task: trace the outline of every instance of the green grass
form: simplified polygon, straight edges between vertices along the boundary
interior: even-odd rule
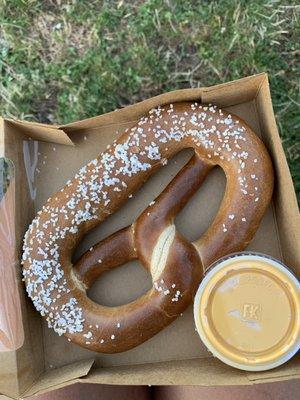
[[[51,123],[65,123],[103,113],[169,90],[215,84],[264,71],[269,72],[273,102],[282,139],[297,191],[300,192],[299,156],[300,152],[299,74],[300,8],[298,1],[256,0],[191,1],[167,0],[130,1],[68,0],[0,0],[0,113],[6,116]]]

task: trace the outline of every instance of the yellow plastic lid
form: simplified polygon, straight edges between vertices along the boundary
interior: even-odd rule
[[[280,262],[263,254],[251,253],[235,253],[216,262],[205,276],[197,292],[194,303],[194,315],[196,327],[201,339],[212,354],[227,364],[240,369],[251,371],[258,371],[267,370],[279,366],[291,358],[300,349],[300,283],[293,273]]]

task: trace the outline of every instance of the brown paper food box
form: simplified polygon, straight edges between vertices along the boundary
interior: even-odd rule
[[[16,172],[16,215],[15,220],[17,255],[21,257],[22,238],[35,213],[52,193],[58,190],[79,168],[99,153],[118,136],[118,132],[133,125],[138,118],[155,106],[181,101],[195,101],[215,104],[243,118],[263,140],[272,157],[276,175],[273,200],[249,249],[269,254],[285,262],[296,274],[300,276],[300,261],[299,246],[300,228],[298,208],[292,181],[277,129],[272,106],[267,75],[263,73],[227,83],[205,88],[179,90],[164,94],[107,114],[61,126],[52,126],[21,121],[0,120],[0,155],[13,160]],[[273,370],[253,373],[234,369],[213,358],[206,350],[195,331],[191,307],[179,318],[167,328],[150,340],[134,349],[121,354],[107,355],[99,354],[80,348],[48,329],[26,295],[21,280],[18,294],[21,300],[25,339],[23,346],[16,351],[0,353],[0,392],[12,398],[25,397],[78,382],[143,385],[201,385],[205,386],[242,385],[293,379],[300,377],[300,358],[296,356],[286,364]],[[190,150],[185,150],[176,156],[170,163],[155,175],[116,213],[108,218],[101,226],[86,237],[77,250],[77,256],[114,231],[131,223],[173,177],[191,155]],[[219,206],[225,187],[225,178],[220,170],[215,169],[197,193],[176,219],[178,229],[191,240],[200,236],[209,225]],[[130,301],[144,293],[151,285],[150,278],[137,262],[132,262],[111,272],[95,283],[89,294],[92,299],[106,305],[116,305]],[[38,162],[33,185],[37,190],[36,197],[32,200],[24,164],[24,143],[33,148],[34,141],[38,141]]]

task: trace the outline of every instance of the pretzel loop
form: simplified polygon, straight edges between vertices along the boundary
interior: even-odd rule
[[[182,209],[197,190],[213,166],[213,165],[202,160],[198,156],[194,156],[182,169],[163,191],[144,211],[135,222],[134,224],[120,230],[94,246],[81,257],[74,266],[74,268],[87,288],[91,286],[94,282],[103,272],[117,267],[126,263],[140,258],[139,254],[143,254],[136,237],[149,235],[148,230],[162,232],[169,227],[170,223]],[[149,268],[150,264],[146,261],[141,260],[143,266],[151,273],[153,281],[155,281],[155,272]],[[183,190],[182,186],[185,182],[186,187]]]

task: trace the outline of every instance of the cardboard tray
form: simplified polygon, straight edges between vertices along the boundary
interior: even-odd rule
[[[164,94],[107,114],[61,126],[56,126],[4,119],[0,120],[0,155],[9,158],[15,164],[16,202],[15,226],[17,259],[21,257],[22,238],[35,213],[52,193],[58,190],[81,166],[94,157],[119,135],[124,128],[132,126],[138,118],[153,107],[171,102],[195,100],[204,103],[212,103],[224,108],[244,119],[263,140],[271,155],[276,173],[273,200],[249,249],[269,254],[283,261],[299,276],[300,270],[299,240],[300,234],[299,214],[292,181],[277,129],[272,106],[267,75],[260,74],[224,84],[206,88],[179,90]],[[283,366],[269,371],[252,373],[236,370],[221,363],[207,352],[195,331],[191,307],[171,325],[153,338],[135,349],[120,354],[110,355],[97,354],[76,346],[47,328],[27,297],[21,280],[19,290],[25,337],[24,344],[18,350],[0,353],[0,392],[13,398],[24,397],[50,390],[77,382],[114,384],[189,385],[245,385],[269,381],[276,381],[300,377],[300,362],[299,355]],[[83,240],[76,252],[77,257],[94,244],[114,231],[131,223],[182,167],[191,155],[190,149],[177,154],[168,165],[157,173],[116,213],[109,218]],[[215,169],[176,220],[177,227],[188,239],[193,240],[201,235],[209,225],[219,206],[225,186],[225,177],[219,169]],[[134,262],[112,271],[95,283],[89,294],[92,299],[106,305],[115,305],[127,302],[141,295],[151,286],[151,280],[145,271]],[[30,177],[24,166],[24,156],[29,164],[38,161],[34,173]]]

